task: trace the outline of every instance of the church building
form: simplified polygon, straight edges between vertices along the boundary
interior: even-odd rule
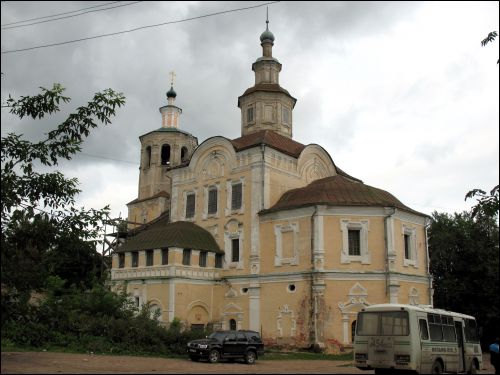
[[[241,136],[233,140],[218,134],[198,144],[198,138],[180,127],[182,111],[175,103],[177,95],[172,85],[167,94],[167,105],[160,107],[161,127],[140,136],[141,151],[138,196],[128,204],[128,240],[114,251],[110,281],[114,289],[125,288],[139,306],[149,303],[165,324],[179,318],[186,328],[247,329],[260,332],[266,344],[293,348],[318,347],[332,350],[351,345],[357,312],[366,306],[377,303],[432,304],[432,282],[430,274],[426,228],[430,217],[408,207],[387,191],[367,185],[338,167],[324,148],[316,144],[305,145],[293,138],[293,112],[297,100],[280,85],[279,77],[282,65],[272,54],[275,37],[267,28],[260,36],[262,55],[252,65],[256,83],[238,98],[238,106],[241,110]]]

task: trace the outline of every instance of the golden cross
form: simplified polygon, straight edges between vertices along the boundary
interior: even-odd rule
[[[174,71],[173,71],[169,73],[171,76],[171,86],[173,86],[174,82],[174,77],[175,79],[176,75]]]

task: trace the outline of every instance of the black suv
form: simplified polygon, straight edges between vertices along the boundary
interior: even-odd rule
[[[222,359],[244,359],[247,364],[253,364],[258,357],[264,355],[264,346],[258,332],[245,330],[239,330],[237,331],[217,331],[212,333],[205,339],[199,339],[188,342],[187,347],[187,352],[192,361],[196,361],[207,358],[210,363],[215,363]]]

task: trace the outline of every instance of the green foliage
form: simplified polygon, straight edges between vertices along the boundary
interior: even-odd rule
[[[474,189],[468,192],[465,197],[465,200],[478,196],[480,198],[475,200],[479,203],[472,207],[472,216],[473,218],[479,215],[487,217],[493,217],[498,216],[499,211],[500,207],[499,194],[499,185],[497,185],[491,190],[489,195],[486,194],[486,192],[480,189]]]
[[[472,315],[476,317],[479,326],[483,328],[483,338],[485,342],[492,339],[499,328],[499,230],[495,215],[488,216],[483,213],[491,212],[487,210],[481,214],[475,216],[470,212],[456,213],[452,215],[434,212],[429,234],[430,271],[434,279],[434,303],[437,307]]]
[[[14,346],[38,348],[55,347],[63,347],[79,352],[165,355],[170,354],[185,354],[185,344],[191,339],[204,337],[207,333],[196,331],[182,331],[180,321],[175,320],[168,329],[164,327],[153,317],[148,303],[138,310],[126,293],[114,293],[98,283],[94,288],[83,293],[75,287],[66,288],[63,280],[57,277],[48,277],[46,298],[39,306],[29,306],[29,311],[21,311],[17,314],[12,311],[2,328],[2,341]]]
[[[97,121],[108,125],[116,109],[124,104],[124,95],[109,89],[96,93],[87,106],[81,106],[64,121],[46,134],[45,139],[33,142],[25,139],[20,134],[10,133],[1,139],[1,199],[2,203],[1,220],[2,235],[1,240],[1,281],[3,286],[26,293],[43,288],[48,275],[59,275],[69,284],[77,284],[84,288],[90,286],[94,280],[101,278],[96,265],[102,261],[95,250],[96,240],[103,221],[108,215],[109,207],[98,210],[74,207],[76,195],[80,192],[77,179],[67,179],[60,171],[39,172],[40,166],[45,169],[57,167],[59,159],[69,159],[80,150],[80,146],[93,128],[97,127]],[[40,119],[60,111],[60,104],[69,102],[70,98],[63,96],[64,88],[57,83],[51,89],[41,88],[41,93],[33,96],[21,96],[18,100],[9,96],[7,103],[11,113],[21,119],[25,117]]]

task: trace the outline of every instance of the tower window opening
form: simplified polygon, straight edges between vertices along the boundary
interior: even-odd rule
[[[183,146],[181,149],[181,162],[183,162],[187,161],[188,157],[188,151],[187,147]]]
[[[162,146],[161,153],[161,165],[170,165],[170,157],[171,151],[170,146],[169,144],[165,144]]]
[[[249,107],[248,109],[247,107],[247,123],[250,123],[254,122],[254,109],[253,107]]]
[[[145,156],[146,158],[145,163],[145,167],[150,167],[151,165],[151,146],[147,146],[146,150],[146,154]]]

